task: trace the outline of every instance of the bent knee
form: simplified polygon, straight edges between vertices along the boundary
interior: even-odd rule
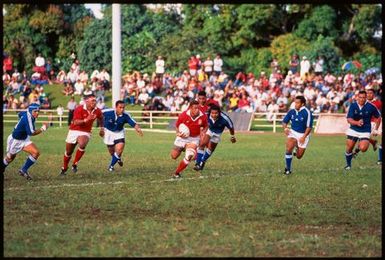
[[[36,159],[38,159],[39,155],[40,157],[40,152],[38,151],[33,151],[35,152],[31,153],[32,154],[30,155]]]

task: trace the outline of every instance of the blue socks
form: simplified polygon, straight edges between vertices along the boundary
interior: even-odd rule
[[[381,161],[382,163],[382,146],[379,146],[378,157],[378,161]]]
[[[111,159],[110,167],[113,167],[120,159],[120,158],[115,152],[112,156],[112,161]]]
[[[36,159],[30,155],[29,155],[25,163],[22,168],[22,171],[27,172],[28,172],[28,170],[36,161]]]
[[[207,162],[205,161],[210,157],[212,152],[207,147],[205,151],[205,152],[201,161],[203,162]]]
[[[287,170],[291,171],[291,165],[293,156],[292,153],[290,153],[286,152],[285,156],[286,168]]]
[[[200,164],[205,153],[205,151],[198,148],[197,151],[197,155],[196,164]]]
[[[346,153],[345,151],[345,154],[347,166],[351,167],[352,157],[353,159],[353,153],[352,152],[350,153]]]

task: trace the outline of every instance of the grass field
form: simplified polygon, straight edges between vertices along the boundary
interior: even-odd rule
[[[41,151],[41,156],[36,164],[29,170],[35,181],[28,182],[16,173],[24,162],[26,155],[21,153],[4,173],[4,198],[3,202],[4,228],[4,257],[41,256],[72,257],[77,256],[241,256],[331,256],[354,257],[381,256],[382,249],[381,166],[376,165],[377,154],[370,150],[353,161],[353,169],[347,174],[343,173],[345,136],[313,136],[303,160],[293,160],[293,175],[283,176],[285,137],[281,134],[239,134],[237,144],[230,144],[228,133],[224,134],[222,142],[208,162],[201,175],[192,170],[192,165],[184,172],[182,180],[170,181],[170,175],[179,163],[168,157],[174,138],[173,134],[146,132],[142,139],[132,131],[126,133],[127,145],[123,156],[124,166],[111,174],[106,170],[110,159],[106,149],[96,131],[79,166],[78,174],[69,173],[65,178],[58,176],[65,144],[66,128],[50,128],[46,133],[32,138]],[[12,128],[4,127],[3,145]]]

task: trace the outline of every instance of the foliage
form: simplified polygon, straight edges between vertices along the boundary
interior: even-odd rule
[[[336,38],[338,34],[338,30],[337,30],[335,25],[337,17],[335,10],[330,6],[325,5],[321,6],[318,6],[313,9],[309,18],[301,21],[298,26],[298,29],[295,30],[295,36],[302,37],[309,41],[313,41],[317,39],[318,35],[322,35],[328,37]]]
[[[298,37],[293,34],[287,34],[276,37],[272,42],[271,45],[271,50],[273,58],[276,58],[281,67],[282,71],[287,71],[289,67],[289,62],[293,54],[297,54],[300,56],[306,55],[309,56],[310,47],[310,43],[306,40],[302,38]]]
[[[310,46],[309,45],[308,56],[309,60],[315,61],[316,60],[318,56],[322,56],[324,60],[324,71],[336,72],[340,72],[339,71],[340,66],[339,66],[341,54],[341,50],[337,47],[335,45],[332,38],[330,37],[324,37],[321,35],[319,35],[316,41],[312,42]]]

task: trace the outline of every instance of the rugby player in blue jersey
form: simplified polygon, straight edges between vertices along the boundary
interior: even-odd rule
[[[32,180],[32,178],[28,172],[28,169],[35,163],[38,158],[40,154],[39,150],[34,143],[30,140],[30,136],[34,136],[46,131],[48,127],[48,123],[43,123],[43,126],[39,129],[35,129],[35,121],[39,114],[39,110],[40,108],[39,104],[31,103],[26,112],[19,112],[19,118],[20,118],[13,131],[7,138],[7,152],[5,157],[3,160],[3,169],[5,169],[15,158],[18,153],[22,151],[29,153],[29,155],[25,163],[19,171],[19,174],[24,177],[28,180]]]
[[[313,116],[309,109],[306,108],[306,99],[302,96],[297,96],[295,99],[295,108],[288,111],[283,120],[282,123],[284,131],[287,136],[286,144],[285,165],[284,175],[288,175],[292,173],[291,166],[293,155],[293,150],[296,148],[295,156],[299,159],[303,157],[309,141],[313,123]],[[291,120],[291,129],[288,128],[288,124]]]
[[[380,113],[376,107],[371,103],[367,101],[367,92],[363,90],[358,93],[357,101],[351,104],[348,111],[347,116],[347,121],[350,125],[350,126],[346,133],[347,137],[346,144],[346,149],[345,153],[346,163],[345,170],[350,170],[352,166],[351,162],[353,157],[353,148],[358,140],[358,147],[361,152],[366,152],[370,144],[369,140],[371,135],[376,136],[378,133],[378,129],[381,121],[381,117]],[[371,120],[373,116],[376,120],[375,121],[374,129],[372,132],[371,125]]]
[[[141,136],[143,136],[143,133],[140,127],[136,122],[130,115],[130,114],[124,111],[125,107],[125,103],[119,99],[115,104],[115,109],[103,109],[104,124],[104,128],[105,132],[104,137],[104,142],[107,146],[109,152],[111,156],[111,162],[108,168],[110,172],[114,172],[114,166],[117,162],[120,166],[124,166],[121,158],[125,145],[125,138],[124,127],[125,123],[127,123],[136,130],[137,133]]]
[[[208,112],[208,118],[209,128],[205,134],[203,138],[203,142],[200,143],[199,149],[204,150],[204,153],[197,153],[196,165],[194,166],[194,170],[198,171],[203,169],[206,162],[215,150],[217,146],[221,139],[221,136],[226,126],[229,129],[231,137],[230,140],[232,143],[236,143],[235,133],[233,123],[229,116],[223,112],[221,112],[220,107],[216,105],[210,105]]]

